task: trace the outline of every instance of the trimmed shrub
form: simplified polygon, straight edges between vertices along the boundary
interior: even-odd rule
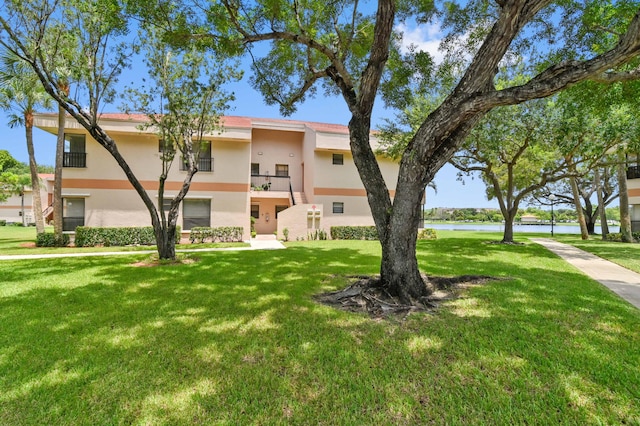
[[[332,226],[330,230],[331,239],[342,240],[377,240],[379,239],[376,227],[374,226]]]
[[[6,226],[7,223],[6,220],[0,220],[0,226]]]
[[[608,233],[606,237],[607,242],[608,241],[614,241],[621,242],[622,240],[622,234],[620,233]],[[632,236],[636,241],[640,241],[640,232],[632,232]]]
[[[41,233],[37,235],[36,242],[36,247],[65,247],[69,245],[70,239],[68,234],[62,234],[62,240],[56,239],[55,234],[51,233]]]
[[[437,238],[436,230],[432,228],[425,228],[421,230],[420,230],[417,236],[418,241],[419,240],[436,240]]]
[[[191,229],[189,238],[191,243],[204,243],[208,240],[211,242],[242,242],[242,238],[244,229],[241,227],[218,227],[214,228],[208,227],[195,227]]]
[[[153,227],[77,227],[75,233],[75,245],[79,247],[110,246],[145,245],[155,245],[156,241]],[[180,242],[181,232],[180,227],[176,227],[176,244]]]
[[[606,237],[606,240],[609,241],[621,241],[622,239],[622,234],[620,233],[608,233]]]

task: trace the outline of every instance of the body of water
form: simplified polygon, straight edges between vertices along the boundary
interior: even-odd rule
[[[432,228],[438,230],[455,230],[498,232],[504,232],[504,224],[487,224],[467,223],[445,222],[440,222],[436,223],[425,223],[425,228]],[[528,225],[514,224],[513,228],[514,234],[523,233],[546,233],[551,234],[551,224],[533,225]],[[554,234],[580,234],[580,227],[576,225],[557,224],[553,226]],[[609,232],[615,233],[619,232],[619,226],[609,225]],[[601,234],[601,228],[598,224],[594,229],[597,234]]]

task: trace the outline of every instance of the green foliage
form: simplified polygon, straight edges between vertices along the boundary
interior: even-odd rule
[[[75,245],[79,247],[110,246],[145,245],[156,245],[156,240],[153,227],[77,227],[75,231]],[[176,243],[179,243],[181,234],[180,227],[176,227]]]
[[[9,127],[24,126],[33,126],[31,121],[34,111],[41,107],[46,109],[50,109],[52,105],[52,99],[45,91],[36,74],[33,70],[27,63],[23,61],[16,55],[5,48],[0,55],[0,108],[9,112]]]
[[[191,243],[204,243],[208,241],[211,242],[242,242],[242,238],[244,230],[242,227],[195,227],[190,230],[189,239]]]
[[[5,171],[0,173],[0,202],[4,201],[13,195],[19,195],[23,194],[25,187],[30,186],[31,182],[30,174],[17,174],[11,171]]]
[[[322,229],[322,230],[315,229],[317,230],[309,232],[307,236],[307,240],[311,241],[316,240],[327,240],[328,235],[326,231]]]
[[[289,229],[285,227],[282,232],[284,237],[284,242],[289,241]]]
[[[10,170],[14,168],[21,163],[13,157],[7,150],[0,150],[0,172]]]
[[[336,240],[378,240],[379,238],[377,230],[375,226],[331,226],[330,231],[331,239]]]
[[[3,219],[4,220],[0,220],[0,226],[6,226],[7,222],[7,221]]]
[[[68,234],[62,234],[62,239],[57,238],[55,234],[51,233],[39,233],[36,238],[36,247],[64,247],[68,246],[70,242],[70,238]]]
[[[623,241],[622,237],[622,233],[608,233],[605,240],[610,241],[621,242]],[[632,236],[633,238],[636,242],[640,241],[640,232],[632,232]]]
[[[437,234],[435,229],[431,228],[424,228],[420,230],[419,231],[417,237],[418,240],[436,240],[437,238]]]

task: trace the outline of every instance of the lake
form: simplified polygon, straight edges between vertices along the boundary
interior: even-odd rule
[[[504,224],[488,224],[449,222],[439,222],[437,223],[425,223],[425,228],[432,228],[438,230],[471,231],[504,232]],[[513,230],[514,234],[523,233],[546,233],[551,234],[551,224],[533,225],[528,225],[514,224]],[[553,226],[554,234],[580,234],[580,227],[576,225],[557,224]],[[609,225],[609,232],[619,232],[619,226]],[[601,234],[601,228],[598,224],[594,229],[597,234]]]

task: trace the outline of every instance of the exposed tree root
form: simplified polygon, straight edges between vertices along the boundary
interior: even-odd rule
[[[494,244],[509,245],[513,245],[522,246],[526,244],[521,242],[507,241],[502,240],[500,241],[489,241],[485,243],[490,244]]]
[[[373,318],[404,318],[412,312],[432,312],[439,306],[440,302],[457,298],[460,291],[473,285],[480,285],[490,281],[498,280],[498,278],[487,276],[466,275],[455,277],[425,277],[425,281],[430,288],[432,294],[413,304],[402,304],[398,298],[391,295],[381,283],[379,276],[359,276],[346,276],[346,279],[352,283],[342,290],[320,294],[314,297],[318,302],[335,308],[352,312],[366,313]]]

